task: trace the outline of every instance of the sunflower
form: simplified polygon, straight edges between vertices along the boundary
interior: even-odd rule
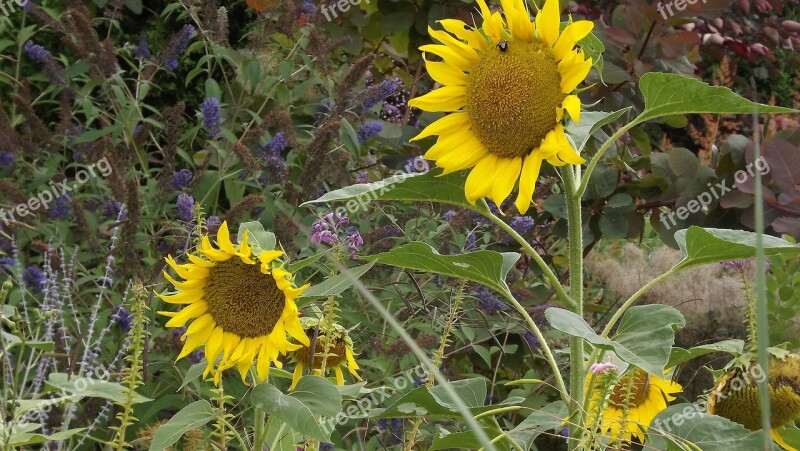
[[[341,366],[346,365],[350,373],[358,380],[362,380],[357,372],[358,368],[353,351],[353,343],[346,329],[338,324],[333,324],[330,331],[323,331],[318,318],[304,317],[299,319],[305,334],[312,337],[316,334],[316,339],[314,343],[313,359],[310,345],[301,343],[298,347],[289,353],[296,365],[294,371],[292,385],[289,389],[293,389],[301,377],[305,368],[311,366],[313,361],[314,373],[319,373],[322,367],[323,360],[325,360],[325,368],[334,370],[338,385],[344,385],[344,378]]]
[[[764,376],[757,363],[751,363],[747,368],[735,367],[722,376],[717,382],[714,390],[709,397],[707,407],[708,413],[718,415],[739,423],[752,431],[762,429],[761,414],[757,381]],[[771,412],[770,423],[772,427],[771,436],[782,448],[792,451],[797,450],[785,443],[776,429],[789,424],[800,417],[800,357],[796,354],[789,354],[782,358],[772,358],[769,365],[769,393]]]
[[[589,409],[590,417],[598,418],[598,423],[601,433],[609,436],[612,440],[620,439],[631,441],[634,436],[642,443],[645,438],[644,433],[648,426],[660,411],[666,409],[668,403],[676,398],[672,395],[682,391],[682,387],[678,384],[669,380],[654,376],[639,368],[634,368],[627,371],[613,386],[607,399],[602,391],[597,389],[597,385],[593,391]],[[591,378],[587,377],[587,385]]]
[[[183,304],[184,308],[177,312],[158,312],[171,318],[165,326],[179,328],[192,320],[180,340],[186,341],[177,359],[185,357],[203,344],[208,365],[203,377],[213,373],[215,382],[219,382],[222,371],[236,366],[243,380],[256,359],[258,379],[262,382],[267,379],[271,361],[281,368],[278,356],[301,346],[287,341],[287,332],[296,342],[308,346],[309,341],[300,324],[297,307],[294,301],[309,285],[297,288],[293,285],[291,273],[282,268],[277,258],[284,254],[279,250],[265,250],[256,256],[248,243],[249,231],[245,230],[238,248],[231,243],[227,222],[223,222],[217,233],[217,249],[211,244],[208,234],[202,237],[199,252],[188,255],[189,263],[180,265],[169,255],[165,261],[184,281],[176,281],[165,271],[164,276],[178,291],[174,293],[157,295],[169,304]]]
[[[505,16],[490,11],[484,0],[477,0],[484,20],[480,29],[453,18],[439,21],[444,30],[429,29],[430,35],[441,43],[421,46],[419,50],[438,56],[442,61],[425,60],[430,77],[444,86],[409,102],[411,106],[427,111],[451,113],[427,126],[413,141],[437,134],[439,139],[424,155],[448,173],[472,168],[465,185],[465,195],[473,205],[478,198],[489,197],[499,206],[520,179],[516,207],[522,214],[528,210],[543,160],[555,166],[585,162],[569,143],[564,128],[565,111],[576,124],[580,119],[581,103],[574,91],[592,68],[592,61],[575,45],[592,31],[593,25],[590,21],[573,21],[560,33],[559,0],[548,0],[533,22],[523,0],[501,0]]]

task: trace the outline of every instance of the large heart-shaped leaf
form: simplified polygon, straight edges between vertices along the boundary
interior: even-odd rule
[[[177,413],[168,421],[157,429],[150,446],[149,451],[160,451],[169,447],[175,443],[188,431],[202,427],[215,417],[215,413],[210,403],[205,400],[198,400],[186,406]]]
[[[493,289],[501,293],[508,293],[508,287],[505,281],[508,272],[519,258],[519,253],[500,253],[493,251],[484,250],[458,255],[441,255],[430,245],[420,242],[413,242],[392,250],[388,252],[366,257],[380,263],[398,267],[440,274],[472,281]]]
[[[677,444],[688,442],[693,444],[704,451],[722,451],[763,449],[763,431],[751,432],[741,425],[722,417],[701,412],[697,405],[685,403],[671,406],[659,413],[651,423],[648,429],[649,440],[646,447],[662,450],[674,450],[687,449]]]
[[[654,304],[650,305],[631,307],[623,317],[616,335],[611,339],[601,337],[578,315],[560,308],[549,308],[545,313],[550,325],[554,328],[570,335],[582,338],[595,345],[605,349],[612,350],[623,360],[652,374],[661,375],[666,368],[674,341],[675,331],[685,325],[685,320],[679,311],[669,306]]]
[[[673,269],[673,271],[680,270],[711,263],[715,263],[739,259],[745,259],[754,257],[756,252],[756,234],[751,232],[736,230],[705,228],[693,226],[688,229],[681,230],[675,233],[675,239],[681,250],[683,258]],[[789,242],[772,236],[764,235],[763,240],[766,255],[788,254],[793,255],[800,254],[800,247]]]
[[[325,379],[315,376],[304,376],[298,381],[295,391],[288,395],[284,394],[276,387],[268,383],[261,384],[254,388],[252,394],[253,403],[278,420],[284,422],[295,431],[320,441],[329,442],[330,431],[322,428],[314,415],[327,416],[333,416],[340,412],[342,407],[342,398],[335,386]]]
[[[576,146],[577,153],[581,152],[591,137],[602,127],[613,122],[631,109],[631,106],[614,112],[585,112],[581,113],[581,119],[580,123],[571,125],[567,130],[567,134],[571,137]]]
[[[746,114],[758,112],[763,113],[794,113],[793,109],[759,104],[746,99],[736,94],[727,87],[713,86],[694,78],[678,74],[658,73],[652,72],[644,75],[640,78],[639,87],[645,99],[645,109],[634,121],[635,125],[659,117],[678,114],[701,113],[737,113]]]

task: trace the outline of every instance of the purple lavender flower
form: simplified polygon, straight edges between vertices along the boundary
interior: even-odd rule
[[[358,173],[357,173],[355,178],[354,181],[355,184],[362,184],[369,183],[371,180],[369,173],[366,171],[362,171]]]
[[[280,156],[283,151],[288,147],[289,143],[287,138],[284,132],[278,132],[272,137],[270,141],[259,147],[258,151],[262,154],[262,158],[267,158],[273,156]]]
[[[720,263],[721,266],[727,267],[738,271],[742,271],[747,269],[751,266],[752,262],[750,259],[741,259],[739,260],[735,260],[723,262]]]
[[[357,129],[356,133],[360,144],[364,144],[368,139],[378,134],[383,130],[383,123],[375,121],[373,121],[362,125]]]
[[[2,257],[0,260],[0,271],[8,275],[12,275],[12,271],[15,264],[15,260],[11,257]]]
[[[46,50],[43,46],[36,44],[31,40],[29,40],[22,46],[27,55],[33,60],[39,64],[44,64],[48,61],[51,56],[50,52]]]
[[[14,164],[15,158],[15,156],[12,152],[8,151],[0,151],[0,167],[8,167]]]
[[[122,204],[112,199],[109,199],[104,202],[103,209],[103,214],[104,218],[109,219],[115,219],[120,218],[122,221],[126,218],[124,210],[123,212]]]
[[[51,82],[60,86],[64,84],[64,68],[58,64],[49,52],[42,46],[36,44],[31,40],[29,40],[22,46],[27,55],[41,66],[44,73]]]
[[[449,222],[450,221],[458,214],[453,210],[449,210],[442,215],[442,219]]]
[[[308,16],[315,14],[316,10],[316,5],[312,2],[308,0],[305,0],[301,6],[302,13]]]
[[[68,196],[60,196],[55,199],[52,206],[48,210],[49,216],[53,219],[66,219],[70,212],[71,205]]]
[[[616,371],[617,367],[612,363],[608,362],[609,363],[596,363],[591,365],[590,370],[592,373],[597,374],[604,373],[608,371]]]
[[[179,55],[185,52],[192,35],[196,30],[194,26],[187,24],[174,36],[162,53],[161,59],[168,71],[174,71],[178,66],[178,59]]]
[[[353,227],[349,227],[346,232],[346,237],[344,241],[347,248],[350,253],[350,259],[355,259],[356,255],[359,250],[359,247],[364,245],[363,239],[360,233],[357,228]]]
[[[570,437],[569,436],[570,431],[568,426],[564,426],[561,430],[559,434],[563,437],[566,438]]]
[[[134,48],[133,53],[135,58],[140,60],[140,62],[146,59],[150,56],[150,50],[149,50],[147,37],[143,35],[140,39],[139,44]]]
[[[210,235],[216,235],[217,232],[221,224],[221,219],[217,216],[209,216],[206,220],[206,226]]]
[[[206,98],[201,105],[201,110],[203,118],[203,126],[208,136],[212,138],[216,138],[220,136],[222,132],[221,128],[220,107],[219,101],[215,98]]]
[[[540,343],[538,339],[532,332],[528,331],[527,331],[522,334],[523,338],[528,344],[531,348],[538,347]]]
[[[535,224],[535,222],[533,218],[529,216],[516,216],[512,221],[510,225],[516,232],[522,235],[528,232]]]
[[[376,85],[371,86],[365,89],[359,96],[362,100],[362,113],[363,113],[369,110],[374,106],[385,99],[399,89],[403,84],[399,78],[395,77],[395,78],[384,80]]]
[[[194,214],[193,210],[195,201],[192,196],[186,193],[181,193],[178,197],[176,204],[178,212],[179,219],[183,221],[188,223],[194,218]]]
[[[423,173],[427,172],[430,168],[429,164],[422,156],[418,156],[412,158],[408,160],[405,166],[406,173]]]
[[[184,168],[173,174],[173,185],[176,190],[180,190],[188,186],[193,177],[193,173],[188,169]]]
[[[112,313],[111,320],[114,326],[118,327],[125,332],[129,332],[131,327],[131,322],[130,311],[121,305],[119,305],[112,308]]]
[[[506,308],[506,306],[498,297],[495,292],[485,287],[481,286],[474,291],[475,298],[476,296],[480,302],[480,307],[483,312],[488,315],[491,315]]]
[[[38,293],[42,291],[42,285],[45,281],[45,275],[43,271],[37,265],[32,265],[27,268],[23,274],[23,281],[33,292]]]
[[[199,350],[194,351],[189,355],[189,359],[194,363],[199,363],[205,358],[205,354],[203,349],[199,349]]]
[[[471,232],[467,235],[464,249],[467,250],[473,250],[477,249],[477,235],[473,232]]]

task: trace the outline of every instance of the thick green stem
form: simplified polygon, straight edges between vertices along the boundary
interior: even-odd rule
[[[572,312],[580,316],[583,316],[583,234],[581,204],[582,193],[578,190],[574,169],[570,166],[566,166],[562,172],[566,190],[566,200],[568,212],[568,219],[570,295],[572,299]],[[585,374],[583,352],[583,339],[573,336],[570,340],[570,401],[569,405],[570,423],[577,426],[570,428],[570,436],[568,446],[570,450],[577,450],[582,435],[583,415],[582,409],[584,394]]]
[[[582,180],[576,192],[579,199],[581,198],[587,188],[591,174],[606,150],[628,131],[639,123],[637,119],[625,125],[615,132],[600,148],[592,158],[587,166]]]

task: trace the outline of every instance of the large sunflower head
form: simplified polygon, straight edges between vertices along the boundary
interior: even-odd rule
[[[290,355],[296,366],[293,376],[292,390],[303,374],[304,369],[313,367],[313,372],[319,374],[322,368],[322,364],[324,359],[326,372],[329,368],[334,370],[338,385],[344,385],[342,366],[346,366],[349,371],[356,379],[361,380],[357,372],[359,367],[355,360],[352,340],[344,327],[338,324],[322,327],[319,319],[310,317],[300,318],[302,328],[307,336],[312,337],[316,336],[313,345],[300,343],[294,350],[290,351]]]
[[[309,345],[309,340],[300,324],[297,306],[294,301],[309,285],[296,288],[292,281],[293,277],[277,259],[284,253],[279,250],[266,250],[255,256],[248,242],[249,233],[246,229],[237,248],[231,241],[227,224],[223,222],[217,233],[217,248],[212,245],[207,235],[203,237],[198,252],[187,256],[190,263],[178,264],[170,255],[165,260],[183,281],[177,281],[164,271],[164,276],[177,289],[176,293],[157,295],[166,303],[184,305],[180,312],[158,312],[171,318],[165,326],[179,328],[191,321],[181,339],[185,342],[178,359],[185,357],[200,346],[205,344],[205,354],[208,364],[205,375],[211,373],[218,383],[222,371],[235,366],[244,380],[248,371],[256,360],[258,379],[263,382],[267,378],[271,362],[280,367],[278,356],[300,347],[287,341],[287,333],[300,344]]]
[[[739,423],[753,431],[761,429],[761,413],[757,382],[764,377],[758,364],[754,362],[746,366],[736,366],[726,373],[716,382],[714,390],[709,397],[707,407],[709,413],[718,415]],[[770,423],[773,428],[778,428],[793,422],[800,417],[800,355],[789,354],[781,358],[773,357],[769,363],[769,393],[771,413]],[[776,441],[787,449],[777,432],[773,429],[772,434]]]
[[[635,437],[642,443],[645,439],[644,434],[648,426],[660,411],[666,409],[668,402],[675,400],[674,394],[681,392],[682,388],[678,383],[652,375],[639,368],[631,368],[618,379],[615,374],[600,377],[601,381],[597,383],[591,393],[592,397],[589,409],[590,418],[595,418],[601,433],[608,436],[613,440],[620,439],[630,441]],[[587,384],[591,378],[587,377]],[[605,388],[603,381],[605,377]]]
[[[451,113],[429,125],[414,140],[438,134],[438,141],[425,154],[426,159],[432,160],[447,173],[472,168],[465,185],[466,198],[473,203],[479,198],[488,197],[499,205],[511,192],[519,178],[519,190],[516,202],[517,209],[523,214],[529,208],[542,162],[546,161],[553,165],[580,164],[585,161],[570,145],[563,126],[566,111],[574,123],[580,120],[581,103],[573,91],[588,74],[593,62],[575,45],[592,31],[593,25],[590,21],[573,21],[560,33],[559,0],[548,0],[533,22],[523,0],[501,0],[504,16],[497,12],[492,13],[484,0],[478,0],[483,18],[482,27],[475,28],[459,20],[451,19],[439,21],[444,30],[429,29],[430,35],[441,43],[421,46],[421,51],[439,56],[441,61],[425,60],[428,72],[442,87],[409,102],[411,106],[428,111]]]

